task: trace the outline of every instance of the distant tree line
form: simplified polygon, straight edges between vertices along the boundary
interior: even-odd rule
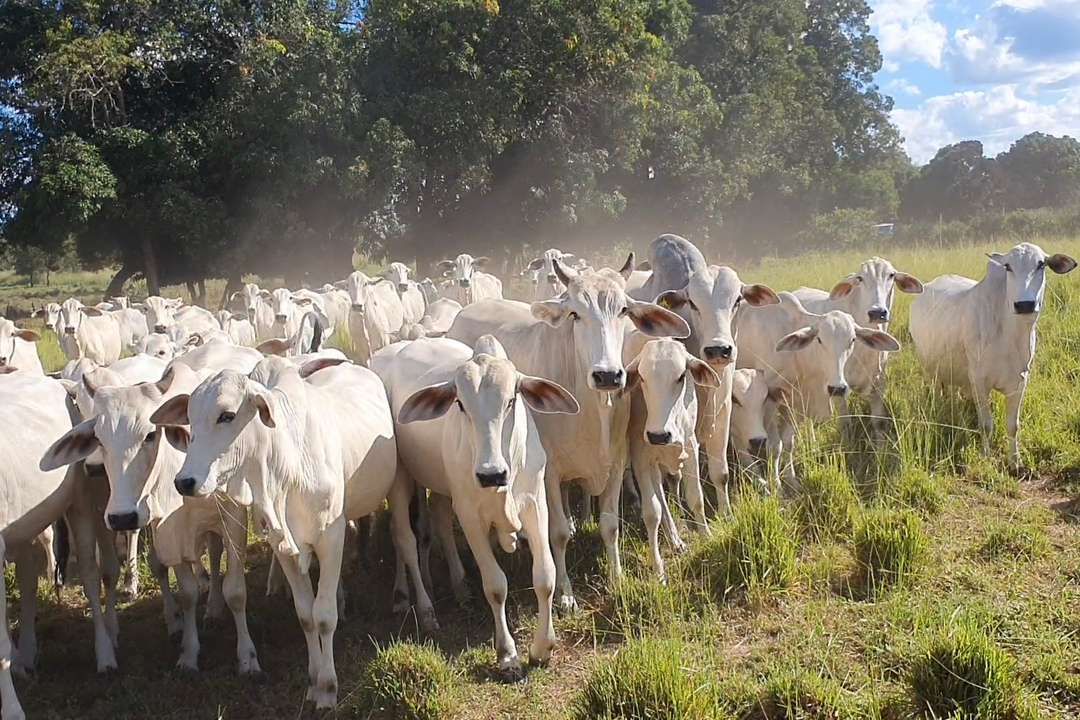
[[[1076,140],[1030,135],[997,159],[986,159],[978,142],[949,146],[921,170],[912,166],[888,117],[893,102],[873,82],[882,63],[865,0],[552,0],[226,0],[219,2],[132,0],[7,0],[0,4],[0,224],[9,252],[30,252],[47,264],[73,256],[86,267],[116,267],[111,293],[133,277],[145,277],[150,293],[162,285],[221,276],[234,288],[245,272],[315,284],[339,277],[357,248],[377,258],[415,260],[421,268],[462,250],[515,263],[524,246],[580,250],[617,243],[643,244],[662,231],[679,231],[721,258],[792,249],[834,226],[889,220],[963,219],[989,210],[1068,205],[1077,201]]]

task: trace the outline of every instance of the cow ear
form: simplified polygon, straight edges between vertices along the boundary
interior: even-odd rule
[[[808,346],[818,335],[818,328],[812,326],[803,328],[787,335],[780,340],[775,347],[775,351],[796,351],[801,350]]]
[[[527,267],[527,270],[536,271],[542,268],[544,264],[544,258],[537,258],[531,261]]]
[[[640,354],[625,367],[626,378],[624,386],[620,392],[620,395],[629,395],[640,386],[641,379],[639,370],[640,362]]]
[[[786,399],[786,392],[783,388],[777,387],[769,387],[767,395],[768,399],[777,403],[783,403]]]
[[[636,270],[641,271],[651,271],[652,267],[650,261],[646,260],[640,263],[636,266]]]
[[[923,286],[922,282],[910,274],[902,272],[897,272],[894,278],[895,286],[903,292],[910,294],[919,294],[923,292]]]
[[[437,262],[435,266],[445,271],[452,270],[455,266],[455,262],[452,260],[444,260]]]
[[[455,385],[450,382],[445,382],[426,387],[419,390],[409,397],[398,412],[398,422],[403,425],[415,422],[436,419],[443,416],[457,398]]]
[[[30,330],[22,329],[17,331],[14,336],[28,342],[36,342],[40,340],[40,336],[37,332]]]
[[[39,462],[39,468],[45,473],[85,459],[97,449],[100,445],[94,431],[95,417],[78,424],[62,436],[48,448]]]
[[[690,329],[685,320],[676,314],[653,303],[640,302],[627,298],[627,315],[639,331],[648,336],[655,337],[685,338],[690,335]]]
[[[1058,253],[1046,259],[1046,264],[1054,272],[1058,274],[1065,274],[1070,272],[1077,267],[1077,262],[1071,257],[1067,255]]]
[[[299,307],[304,307],[308,306],[312,304],[312,299],[305,297],[292,297],[294,303]]]
[[[100,317],[104,314],[102,310],[96,307],[90,306],[83,306],[82,310],[84,314],[90,317]]]
[[[65,378],[57,377],[57,381],[64,387],[65,391],[71,399],[75,399],[77,393],[78,385],[75,381]]]
[[[146,311],[146,304],[142,302],[134,303],[129,307],[144,312]]]
[[[264,355],[273,355],[284,356],[287,350],[293,346],[293,339],[285,340],[278,338],[274,338],[265,341],[256,346],[256,349]]]
[[[891,335],[885,332],[861,327],[856,327],[856,334],[857,338],[872,349],[885,352],[895,352],[899,351],[901,347],[898,341]]]
[[[276,423],[274,417],[276,403],[271,393],[267,392],[259,392],[254,394],[253,399],[254,404],[261,422],[268,428],[276,428]]]
[[[847,296],[853,291],[856,280],[855,281],[855,276],[849,276],[836,284],[832,289],[829,296],[831,300],[838,300]]]
[[[664,309],[677,310],[687,305],[694,306],[689,300],[687,293],[687,287],[680,290],[670,290],[663,293],[656,297],[655,303]]]
[[[317,358],[306,363],[299,368],[299,374],[301,378],[306,378],[318,371],[327,368],[336,366],[348,362],[347,360],[339,358],[327,357]]]
[[[483,268],[491,262],[490,257],[482,256],[478,258],[474,258],[473,263],[474,267]]]
[[[775,292],[769,286],[762,284],[754,284],[752,285],[744,286],[741,293],[744,300],[752,306],[757,307],[779,304],[779,298]]]
[[[565,301],[561,299],[552,299],[554,300],[538,301],[531,304],[530,309],[533,317],[544,322],[553,327],[559,327],[569,316],[570,312]]]
[[[622,268],[620,268],[619,273],[624,279],[628,279],[634,270],[635,266],[635,255],[633,251],[631,251],[628,256]]]
[[[559,384],[539,378],[523,375],[519,375],[517,388],[528,406],[536,412],[547,414],[577,414],[580,408],[578,403],[572,394]]]
[[[992,253],[987,253],[987,257],[993,262],[998,265],[1003,266],[1006,264],[1005,255],[1001,253],[994,252]]]
[[[341,280],[333,283],[334,287],[340,289],[344,290],[348,288],[348,280]]]
[[[691,374],[696,384],[702,387],[715,388],[720,387],[720,379],[716,373],[709,365],[702,361],[692,357],[688,357],[686,368]]]
[[[273,296],[271,292],[267,290],[261,290],[259,293],[259,297],[264,300],[268,301],[273,299]]]
[[[182,453],[187,453],[190,440],[190,433],[186,427],[178,426],[165,426],[163,429],[166,439],[171,446]]]
[[[174,397],[164,403],[154,411],[149,420],[156,425],[189,425],[188,409],[190,397],[188,394],[182,394]]]

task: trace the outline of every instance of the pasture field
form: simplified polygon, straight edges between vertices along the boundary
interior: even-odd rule
[[[834,421],[802,430],[796,459],[805,495],[783,504],[741,493],[733,520],[714,519],[708,538],[684,531],[690,550],[668,562],[669,585],[653,580],[639,518],[623,513],[624,579],[608,581],[598,528],[587,524],[571,541],[569,563],[580,610],[555,620],[560,643],[549,666],[532,670],[523,684],[505,685],[493,676],[492,620],[473,567],[474,601],[462,607],[455,602],[437,544],[431,555],[440,633],[419,638],[415,619],[391,614],[393,559],[384,521],[366,557],[346,568],[347,610],[335,643],[341,702],[335,718],[532,718],[873,719],[948,717],[1017,719],[1080,716],[1080,543],[1075,496],[1080,477],[1080,272],[1049,277],[1038,347],[1021,423],[1023,470],[1017,478],[1006,471],[1002,399],[993,399],[998,430],[992,458],[982,458],[972,403],[931,387],[921,375],[906,326],[910,297],[897,292],[891,331],[905,347],[890,360],[888,404],[896,423],[884,451],[875,454],[858,426],[842,442]],[[30,718],[286,718],[298,716],[306,685],[304,640],[289,599],[264,596],[269,549],[253,536],[249,548],[249,623],[266,677],[262,683],[237,678],[232,619],[201,625],[200,674],[175,672],[180,643],[166,636],[158,592],[145,572],[142,596],[120,609],[119,672],[103,679],[95,675],[91,625],[81,590],[40,588],[38,675],[16,686]],[[874,253],[926,282],[946,271],[981,278],[989,250],[1007,251],[1001,242],[994,246],[858,251],[769,261],[742,271],[743,279],[788,291],[804,284],[828,289]],[[508,610],[520,653],[526,654],[536,613],[527,557],[499,555],[512,588]],[[1080,240],[1045,241],[1044,250],[1080,256]]]

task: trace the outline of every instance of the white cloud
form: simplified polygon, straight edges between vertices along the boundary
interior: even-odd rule
[[[917,96],[921,95],[921,89],[916,85],[904,78],[897,78],[892,80],[885,85],[885,90],[896,93],[903,93],[908,95]]]
[[[933,5],[929,0],[879,0],[873,4],[872,27],[887,65],[909,60],[923,61],[936,68],[941,66],[943,52],[947,42],[947,30],[943,24],[932,19],[930,15]]]
[[[1056,102],[1041,102],[1018,95],[1016,84],[998,85],[986,91],[969,91],[929,98],[917,109],[893,111],[892,116],[905,139],[906,150],[916,163],[926,163],[944,145],[970,139],[983,141],[986,154],[992,155],[1005,150],[1017,139],[1030,132],[1039,131],[1057,135],[1069,134],[1075,136],[1080,125],[1080,86],[1058,95]]]

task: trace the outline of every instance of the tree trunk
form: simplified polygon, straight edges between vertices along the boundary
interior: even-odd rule
[[[160,295],[160,290],[158,269],[156,256],[150,239],[144,236],[141,241],[144,263],[145,267],[144,274],[147,284],[148,295],[153,296]]]
[[[232,294],[240,291],[242,284],[242,276],[238,271],[229,275],[218,309],[223,310],[229,308],[230,300]]]
[[[198,305],[196,290],[194,282],[189,280],[190,281],[186,281],[186,285],[189,295],[189,300],[190,304]]]
[[[200,307],[206,307],[206,292],[205,279],[201,277],[197,282],[197,286],[199,293],[199,303]]]
[[[123,295],[123,290],[125,283],[137,272],[129,264],[124,263],[110,282],[105,292],[105,297],[119,297]]]

